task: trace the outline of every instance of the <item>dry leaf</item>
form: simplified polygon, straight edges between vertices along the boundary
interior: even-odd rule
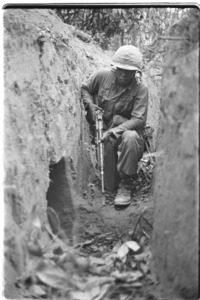
[[[96,276],[92,276],[90,277],[89,277],[87,282],[85,286],[85,290],[89,290],[94,288],[94,286],[102,286],[108,283],[110,283],[114,281],[114,279],[110,276],[100,276],[102,277]]]
[[[121,294],[119,295],[120,299],[121,300],[126,300],[127,298],[127,294]]]
[[[94,299],[92,300],[101,300],[105,299],[105,296],[110,286],[110,284],[105,284],[101,287],[100,294]]]
[[[131,260],[130,263],[133,270],[137,265],[135,261]]]
[[[149,269],[147,265],[147,264],[141,262],[140,265],[140,267],[144,274],[145,272],[145,275],[148,271]]]
[[[72,276],[72,282],[74,283],[77,290],[84,291],[87,289],[86,284],[87,284],[83,279],[83,277],[78,275],[79,274],[74,273]]]
[[[142,287],[142,283],[140,282],[135,282],[131,284],[131,287]]]
[[[30,220],[33,226],[39,229],[41,229],[42,225],[41,226],[41,221],[39,215],[38,209],[38,205],[37,203],[33,205],[30,215]]]
[[[129,250],[128,246],[127,246],[125,242],[124,244],[122,244],[117,253],[117,254],[120,259],[123,259],[128,254]]]
[[[126,244],[128,248],[135,252],[137,252],[140,248],[139,244],[137,242],[133,241],[127,241]]]
[[[43,255],[43,251],[42,251],[41,247],[37,241],[35,242],[30,241],[28,242],[27,243],[27,249],[28,251],[31,255],[41,257]]]
[[[110,255],[105,258],[105,262],[106,266],[113,266],[115,260],[117,256],[118,255],[114,254],[111,253]]]
[[[76,259],[76,262],[77,266],[84,270],[87,270],[89,267],[89,258],[80,256],[81,257],[77,257]]]
[[[100,249],[96,246],[94,245],[91,245],[90,248],[92,251],[92,252],[96,252]]]
[[[37,284],[33,285],[32,284],[32,288],[31,286],[33,296],[44,296],[48,293],[39,285],[35,285]]]
[[[117,279],[120,280],[127,282],[130,282],[138,280],[139,278],[143,276],[143,273],[142,272],[137,270],[138,271],[130,272],[123,272],[121,273],[117,270],[115,270],[115,271],[111,273],[111,277],[112,276]]]
[[[55,265],[51,265],[50,263],[46,264],[43,261],[43,263],[39,265],[37,269],[35,274],[38,279],[42,282],[49,286],[62,289],[67,290],[67,286],[69,282],[69,278],[68,280],[67,275],[64,271],[64,270],[59,267]]]
[[[90,291],[90,292],[92,299],[94,299],[99,295],[100,291],[100,286],[98,285],[96,286],[94,286]]]
[[[105,265],[105,260],[104,259],[92,256],[89,257],[90,264],[103,265]]]
[[[32,221],[32,225],[37,228],[41,229],[41,221],[39,217],[37,215]]]
[[[151,256],[151,254],[148,250],[148,252],[145,252],[140,254],[134,255],[134,258],[138,261],[146,260],[147,258]]]
[[[81,243],[81,247],[87,246],[92,244],[94,241],[94,239],[90,240],[85,241],[82,245]]]
[[[112,252],[113,251],[114,252],[118,252],[119,249],[122,243],[120,242],[122,241],[118,241],[113,248]]]
[[[143,277],[143,273],[141,271],[137,270],[132,272],[130,273],[132,274],[130,274],[132,278],[132,281],[135,281],[140,278]]]
[[[71,291],[70,294],[71,295],[70,299],[73,300],[92,300],[92,299],[91,295],[87,292],[75,291]]]

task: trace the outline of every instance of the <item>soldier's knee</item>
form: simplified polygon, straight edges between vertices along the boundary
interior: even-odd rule
[[[138,135],[136,131],[134,130],[128,130],[124,132],[122,136],[123,141],[127,143],[134,143],[135,139],[138,138]]]

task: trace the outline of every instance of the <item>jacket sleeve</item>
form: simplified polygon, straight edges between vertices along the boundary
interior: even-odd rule
[[[81,90],[81,98],[86,109],[90,103],[94,103],[94,95],[98,93],[99,88],[105,73],[105,70],[99,70],[92,75],[86,83],[82,85]]]
[[[131,114],[131,118],[118,126],[112,129],[113,134],[117,137],[119,137],[124,131],[129,130],[135,130],[140,134],[142,134],[144,130],[146,122],[147,117],[148,105],[148,97],[149,97],[148,93],[148,89],[146,86],[142,86],[139,90],[136,96],[134,101],[134,105]]]

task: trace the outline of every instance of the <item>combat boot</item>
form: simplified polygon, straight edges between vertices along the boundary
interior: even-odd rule
[[[134,184],[137,178],[137,174],[132,176],[129,176],[121,173],[120,175],[121,179],[121,182],[118,189],[116,196],[114,200],[114,204],[117,206],[126,206],[130,204],[131,203],[131,199],[133,192],[134,188]]]
[[[131,190],[126,188],[125,186],[121,186],[121,188],[120,186],[117,192],[117,194],[114,200],[114,204],[117,206],[125,206],[130,205],[131,201]]]

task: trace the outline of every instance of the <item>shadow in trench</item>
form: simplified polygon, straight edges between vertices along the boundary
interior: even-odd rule
[[[50,184],[47,193],[47,201],[48,205],[47,210],[48,219],[54,233],[56,234],[60,231],[62,231],[72,244],[73,238],[73,228],[75,216],[75,210],[73,202],[73,197],[72,184],[70,176],[70,169],[68,159],[63,156],[60,161],[57,163],[50,165],[49,169],[50,171]]]

